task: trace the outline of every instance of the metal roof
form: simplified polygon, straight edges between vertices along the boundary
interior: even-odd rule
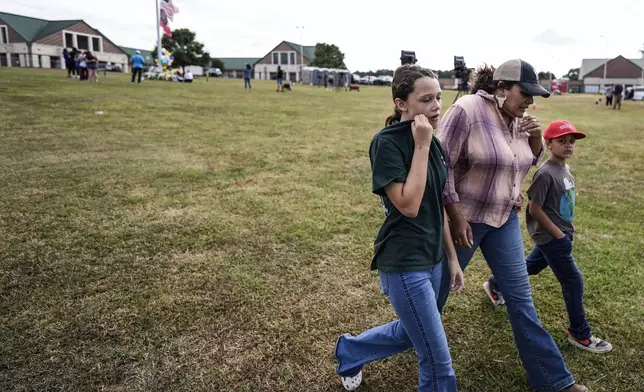
[[[46,20],[35,18],[27,17],[10,13],[0,12],[0,18],[2,19],[10,26],[27,42],[33,42],[39,31],[46,27],[50,22]]]
[[[298,54],[302,53],[303,51],[303,54],[310,62],[314,60],[315,54],[315,46],[301,46],[299,44],[287,41],[283,41],[293,47],[298,53]],[[303,49],[300,53],[300,47]]]
[[[84,21],[80,19],[70,20],[63,20],[51,21],[3,12],[0,12],[0,19],[2,19],[22,37],[27,43],[31,43],[45,37],[78,23],[83,23],[95,30],[106,40],[114,45],[114,43],[97,29],[94,28]]]
[[[216,57],[224,63],[224,70],[228,71],[229,70],[243,70],[246,64],[250,64],[252,66],[258,61],[262,58],[224,58]]]

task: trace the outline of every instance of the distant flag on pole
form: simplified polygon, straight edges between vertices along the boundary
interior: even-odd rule
[[[160,6],[161,10],[165,11],[165,13],[167,17],[170,21],[173,21],[173,17],[175,13],[179,13],[179,9],[172,3],[172,0],[161,0]]]
[[[172,21],[174,14],[178,13],[179,9],[173,4],[172,5],[172,0],[160,0],[160,25],[164,32],[167,36],[172,37],[172,33],[169,24],[169,20]]]

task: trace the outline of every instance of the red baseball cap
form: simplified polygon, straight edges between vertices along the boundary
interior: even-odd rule
[[[557,120],[550,123],[546,129],[544,133],[544,139],[548,140],[560,137],[569,134],[573,135],[577,139],[581,139],[587,137],[584,133],[577,131],[573,124],[571,122],[563,120]]]

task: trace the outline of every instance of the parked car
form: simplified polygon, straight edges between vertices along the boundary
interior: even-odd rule
[[[204,73],[211,77],[221,77],[223,74],[220,68],[209,68],[205,70]]]
[[[632,88],[632,97],[631,99],[635,100],[644,101],[644,87],[642,86],[637,86]]]
[[[122,72],[122,70],[120,66],[111,64],[107,64],[102,67],[100,65],[98,68],[99,70],[103,70],[103,69],[110,72]]]

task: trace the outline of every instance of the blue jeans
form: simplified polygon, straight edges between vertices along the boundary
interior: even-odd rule
[[[457,392],[456,379],[446,337],[436,303],[436,289],[440,286],[442,269],[439,263],[430,269],[411,272],[379,272],[380,282],[383,293],[387,296],[399,319],[370,329],[357,336],[347,334],[340,336],[336,344],[335,355],[338,364],[337,373],[342,376],[352,376],[358,373],[365,364],[413,348],[418,356],[419,370],[419,392]]]
[[[497,281],[506,302],[508,316],[513,332],[518,351],[532,388],[539,392],[557,392],[574,384],[575,380],[568,370],[560,352],[553,339],[540,323],[531,295],[531,289],[525,259],[521,230],[516,212],[512,211],[508,221],[500,227],[496,228],[485,224],[471,223],[474,245],[470,248],[456,248],[457,254],[461,268],[465,270],[475,251],[479,246]],[[438,307],[441,312],[449,294],[449,276],[444,270],[438,302]]]
[[[251,87],[251,82],[250,78],[244,78],[244,84],[245,88],[251,88],[252,86]]]
[[[536,275],[549,266],[561,284],[564,300],[569,318],[569,331],[571,335],[579,339],[589,339],[591,336],[591,331],[585,315],[583,303],[584,284],[582,276],[578,268],[572,255],[572,238],[567,236],[559,240],[555,239],[543,245],[535,245],[526,260],[528,275]],[[494,276],[490,280],[491,285],[498,285]]]

